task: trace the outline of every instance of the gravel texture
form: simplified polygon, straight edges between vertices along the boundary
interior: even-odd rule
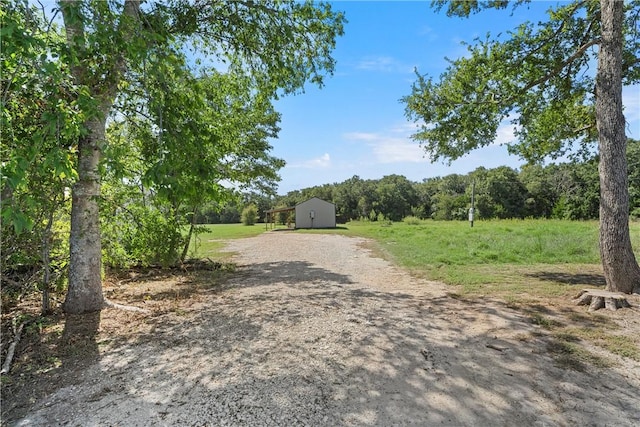
[[[37,401],[28,415],[16,420],[15,425],[122,426],[337,426],[444,425],[453,426],[640,426],[640,368],[631,362],[606,370],[594,368],[581,372],[559,368],[545,349],[546,335],[523,314],[492,300],[462,301],[448,296],[443,285],[418,279],[371,254],[364,239],[282,231],[229,242],[229,250],[237,252],[238,273],[221,287],[214,288],[197,301],[148,320],[148,328],[133,340],[105,345],[94,363],[77,371],[77,381]]]

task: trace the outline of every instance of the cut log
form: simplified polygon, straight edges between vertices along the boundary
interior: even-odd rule
[[[589,305],[591,301],[592,297],[592,295],[587,292],[583,291],[582,292],[584,293],[579,294],[577,298],[578,298],[577,302],[575,303],[578,305]]]
[[[576,305],[589,305],[589,311],[594,311],[602,308],[606,308],[612,311],[615,311],[619,308],[625,308],[630,307],[625,295],[620,293],[594,289],[584,289],[576,296]]]
[[[104,307],[109,308],[113,308],[126,311],[136,312],[140,313],[149,314],[152,312],[148,310],[134,306],[124,305],[116,303],[105,298]]]
[[[8,374],[10,370],[16,347],[20,340],[21,336],[25,324],[24,322],[20,324],[17,330],[13,341],[9,347],[4,363],[1,370],[0,369],[0,374]]]

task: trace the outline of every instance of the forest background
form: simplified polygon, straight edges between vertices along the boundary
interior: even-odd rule
[[[471,206],[471,192],[475,191],[475,219],[546,218],[578,220],[597,219],[600,199],[597,158],[547,165],[527,165],[518,170],[505,166],[489,169],[481,167],[465,175],[451,174],[441,177],[426,178],[420,182],[411,181],[401,175],[388,175],[378,179],[362,179],[356,176],[339,183],[325,184],[288,192],[284,195],[268,196],[255,193],[247,193],[237,200],[223,205],[212,203],[205,206],[196,214],[196,221],[201,224],[236,223],[241,221],[242,211],[247,205],[255,204],[260,220],[264,220],[264,211],[276,207],[291,207],[312,197],[317,197],[335,204],[339,223],[362,219],[374,221],[381,219],[400,221],[409,215],[421,219],[448,220],[468,220],[468,210]],[[640,219],[640,141],[629,139],[627,153],[629,171],[630,215],[632,219]],[[282,214],[278,222],[285,223],[287,218]]]

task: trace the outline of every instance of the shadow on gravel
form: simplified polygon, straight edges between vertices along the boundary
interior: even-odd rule
[[[499,425],[586,425],[638,425],[640,410],[637,405],[638,385],[611,370],[595,368],[586,372],[569,371],[554,365],[550,356],[545,353],[544,336],[533,334],[530,318],[496,303],[462,301],[451,298],[381,291],[301,260],[255,264],[239,271],[239,275],[209,294],[206,304],[181,314],[176,312],[143,319],[149,331],[131,336],[114,337],[110,351],[80,374],[83,383],[72,389],[61,389],[40,403],[38,411],[18,425],[224,425],[447,425],[452,426]],[[266,290],[263,285],[286,284]]]
[[[239,277],[243,280],[232,280],[233,287],[251,287],[263,285],[270,285],[281,283],[292,285],[307,284],[312,284],[320,282],[333,282],[341,284],[353,284],[352,280],[349,276],[332,272],[333,271],[318,267],[309,262],[303,261],[280,261],[274,262],[260,263],[239,267],[238,270]]]
[[[97,339],[100,323],[101,312],[94,312],[81,315],[66,314],[64,327],[61,344],[65,352],[62,362],[63,366],[68,365],[69,367],[76,368],[89,365],[99,360],[99,353]]]
[[[230,424],[235,425],[470,425],[582,425],[585,410],[594,426],[607,422],[623,413],[631,426],[640,419],[637,403],[638,388],[618,375],[603,369],[584,374],[555,367],[536,339],[520,342],[497,337],[501,330],[528,330],[530,322],[519,313],[480,303],[452,304],[450,297],[428,298],[357,288],[346,288],[337,282],[311,285],[308,281],[296,284],[305,288],[305,298],[285,292],[256,293],[231,297],[223,304],[205,310],[188,319],[156,319],[152,333],[135,344],[149,346],[142,361],[127,356],[126,350],[117,355],[120,368],[110,369],[108,390],[128,389],[126,399],[132,409],[109,411],[109,423],[127,422],[132,416],[146,425]],[[488,328],[474,330],[480,319],[490,319]],[[133,370],[141,373],[132,380],[123,381]],[[105,391],[101,404],[108,404],[109,393]],[[615,399],[603,398],[604,392],[616,395]]]
[[[8,375],[3,375],[2,394],[2,415],[0,419],[1,425],[11,425],[12,420],[25,414],[34,402],[65,387],[71,387],[82,382],[82,375],[88,368],[98,362],[100,358],[97,337],[99,333],[101,313],[95,312],[82,315],[64,314],[59,312],[41,320],[42,323],[53,322],[65,323],[61,333],[38,337],[38,330],[42,325],[27,329],[18,349],[12,372]]]

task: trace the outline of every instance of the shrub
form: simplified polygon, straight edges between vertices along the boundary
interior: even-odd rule
[[[390,226],[392,225],[392,221],[388,218],[381,212],[377,214],[377,222],[382,226]]]
[[[243,224],[248,226],[253,225],[257,222],[258,214],[257,207],[252,204],[247,206],[243,209],[241,216],[241,220]]]
[[[106,266],[116,268],[125,268],[131,265],[159,265],[165,267],[175,265],[179,260],[180,251],[187,241],[181,230],[183,225],[171,213],[166,207],[157,208],[152,206],[131,205],[124,209],[115,213],[108,223],[102,222],[102,237],[103,261]]]
[[[421,221],[420,220],[418,217],[414,216],[408,216],[403,219],[403,222],[409,225],[419,225]]]

